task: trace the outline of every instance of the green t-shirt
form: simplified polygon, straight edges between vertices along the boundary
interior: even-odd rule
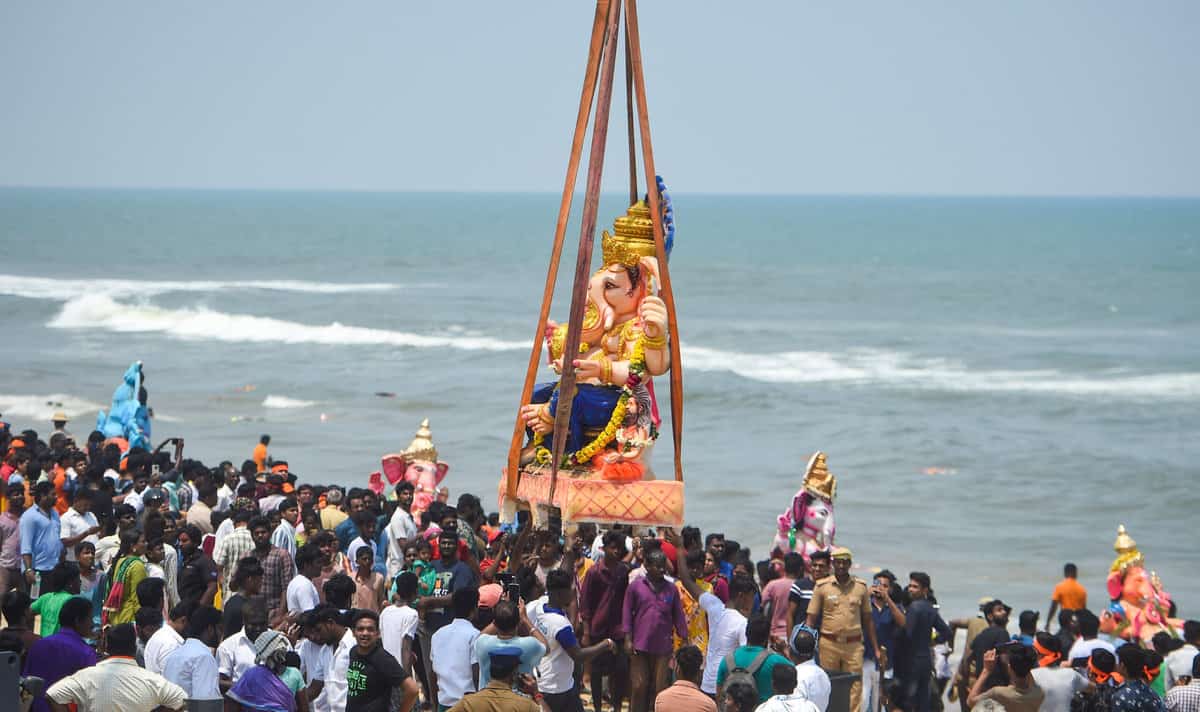
[[[305,687],[304,679],[300,670],[294,667],[286,667],[280,677],[281,681],[295,694],[302,688]]]
[[[59,615],[64,603],[74,595],[67,592],[54,592],[40,595],[33,603],[31,608],[35,615],[41,615],[40,635],[44,638],[54,634],[60,629],[59,620]]]
[[[765,660],[755,675],[760,701],[764,702],[772,696],[772,671],[775,665],[779,664],[792,665],[791,661],[776,653],[771,653]],[[764,647],[747,645],[737,648],[734,652],[734,659],[736,667],[748,669],[758,655],[763,651]],[[727,657],[723,657],[718,670],[717,685],[722,687],[729,672],[727,665]]]

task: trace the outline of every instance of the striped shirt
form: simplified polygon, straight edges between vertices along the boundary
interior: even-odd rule
[[[222,600],[227,599],[230,594],[229,587],[238,561],[252,554],[255,547],[250,530],[246,527],[239,527],[221,540],[214,552],[213,560],[220,569],[222,574]]]

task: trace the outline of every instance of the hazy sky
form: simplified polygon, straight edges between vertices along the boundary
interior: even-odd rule
[[[390,2],[213,1],[190,3],[0,1],[0,185],[304,188],[431,190],[559,190],[564,174],[594,4],[583,0],[508,2]],[[658,170],[681,192],[1200,195],[1200,2],[1059,1],[949,2],[697,2],[642,0],[640,15]],[[615,106],[607,174],[615,188],[625,173],[622,103]]]

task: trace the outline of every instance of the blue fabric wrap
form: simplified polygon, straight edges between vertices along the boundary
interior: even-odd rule
[[[150,441],[151,427],[147,410],[138,400],[138,394],[141,384],[141,366],[135,362],[125,372],[121,383],[114,391],[111,407],[107,414],[102,410],[98,413],[96,429],[104,434],[106,438],[115,437],[123,437],[128,441],[131,448],[136,447],[151,449]]]
[[[623,390],[616,386],[601,386],[589,384],[579,384],[574,399],[567,433],[568,437],[564,453],[575,452],[592,441],[585,434],[585,430],[603,429],[607,426]],[[531,399],[532,403],[550,403],[550,415],[556,414],[559,394],[556,381],[536,385]],[[552,435],[548,434],[543,443],[544,447],[553,451]],[[532,436],[528,429],[527,435]]]

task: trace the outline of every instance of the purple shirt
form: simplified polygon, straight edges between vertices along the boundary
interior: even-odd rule
[[[686,620],[676,586],[664,580],[656,592],[646,576],[641,576],[629,584],[624,598],[622,628],[630,636],[634,650],[657,655],[671,654],[673,645],[672,632],[684,640],[688,638]]]
[[[56,682],[85,668],[95,665],[97,661],[96,653],[80,636],[74,629],[63,628],[53,635],[37,640],[27,652],[23,675],[42,677],[46,682],[46,690]],[[35,699],[31,707],[31,712],[50,712],[44,695]]]
[[[588,623],[588,631],[594,640],[601,640],[606,637],[619,641],[623,640],[625,634],[621,626],[624,599],[628,584],[628,567],[623,561],[611,568],[602,560],[590,568],[585,576],[579,600],[579,610],[581,618]]]

